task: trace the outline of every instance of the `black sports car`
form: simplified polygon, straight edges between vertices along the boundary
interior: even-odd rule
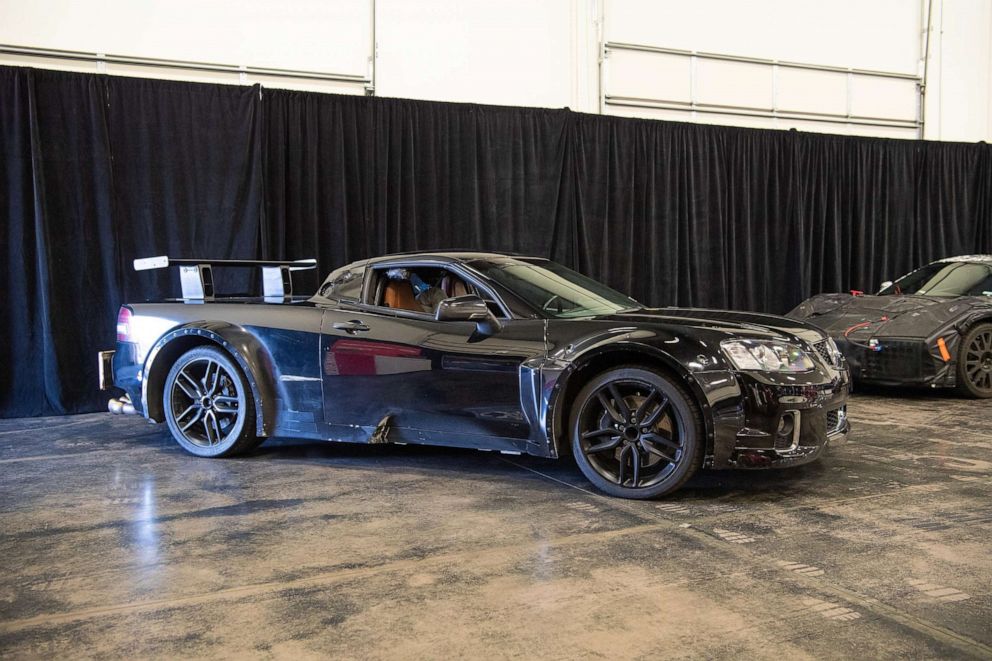
[[[777,316],[695,309],[648,309],[622,294],[549,260],[496,254],[439,252],[394,255],[352,263],[331,273],[312,297],[292,297],[291,271],[314,266],[313,262],[229,262],[154,258],[136,261],[136,269],[179,265],[184,298],[121,306],[116,351],[101,352],[101,387],[117,386],[127,394],[110,402],[110,409],[166,422],[181,447],[198,456],[213,457],[248,451],[270,435],[368,443],[421,443],[551,457],[572,454],[586,477],[604,492],[621,497],[650,498],[678,489],[700,466],[754,468],[798,465],[817,459],[828,442],[847,436],[848,369],[831,339],[810,324]],[[211,272],[216,266],[261,266],[264,297],[215,297]]]
[[[992,398],[992,255],[975,255],[949,258],[929,264],[883,286],[877,295],[849,294],[823,294],[812,297],[791,311],[787,316],[812,322],[829,333],[846,357],[855,380],[888,385],[908,385],[938,387],[956,387],[967,396]]]

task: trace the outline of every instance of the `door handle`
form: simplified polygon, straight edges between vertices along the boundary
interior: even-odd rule
[[[337,330],[341,330],[350,334],[354,334],[360,332],[366,332],[370,330],[369,326],[359,320],[351,320],[343,322],[333,322],[332,327]]]

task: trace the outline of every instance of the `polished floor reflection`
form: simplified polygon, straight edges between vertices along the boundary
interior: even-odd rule
[[[992,657],[992,426],[989,403],[919,393],[879,392],[854,396],[852,440],[815,465],[780,473],[702,472],[681,493],[661,502],[631,502],[600,496],[565,462],[407,446],[361,446],[270,441],[251,457],[227,460],[196,460],[174,445],[165,429],[134,418],[95,415],[0,422],[0,656],[227,657],[443,658],[448,657],[855,658]]]

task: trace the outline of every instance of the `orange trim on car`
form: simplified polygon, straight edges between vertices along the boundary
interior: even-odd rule
[[[942,337],[938,337],[937,343],[942,359],[946,362],[950,362],[951,356],[947,348],[945,341]]]

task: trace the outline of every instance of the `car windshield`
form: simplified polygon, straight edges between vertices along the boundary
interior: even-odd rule
[[[489,279],[502,286],[532,306],[555,318],[571,318],[614,314],[618,312],[638,309],[642,307],[637,301],[598,282],[554,262],[543,260],[538,261],[515,259],[507,262],[477,261],[471,265]]]
[[[992,268],[985,264],[962,262],[939,262],[928,265],[901,278],[881,291],[880,295],[912,294],[939,297],[975,296],[992,296]]]

